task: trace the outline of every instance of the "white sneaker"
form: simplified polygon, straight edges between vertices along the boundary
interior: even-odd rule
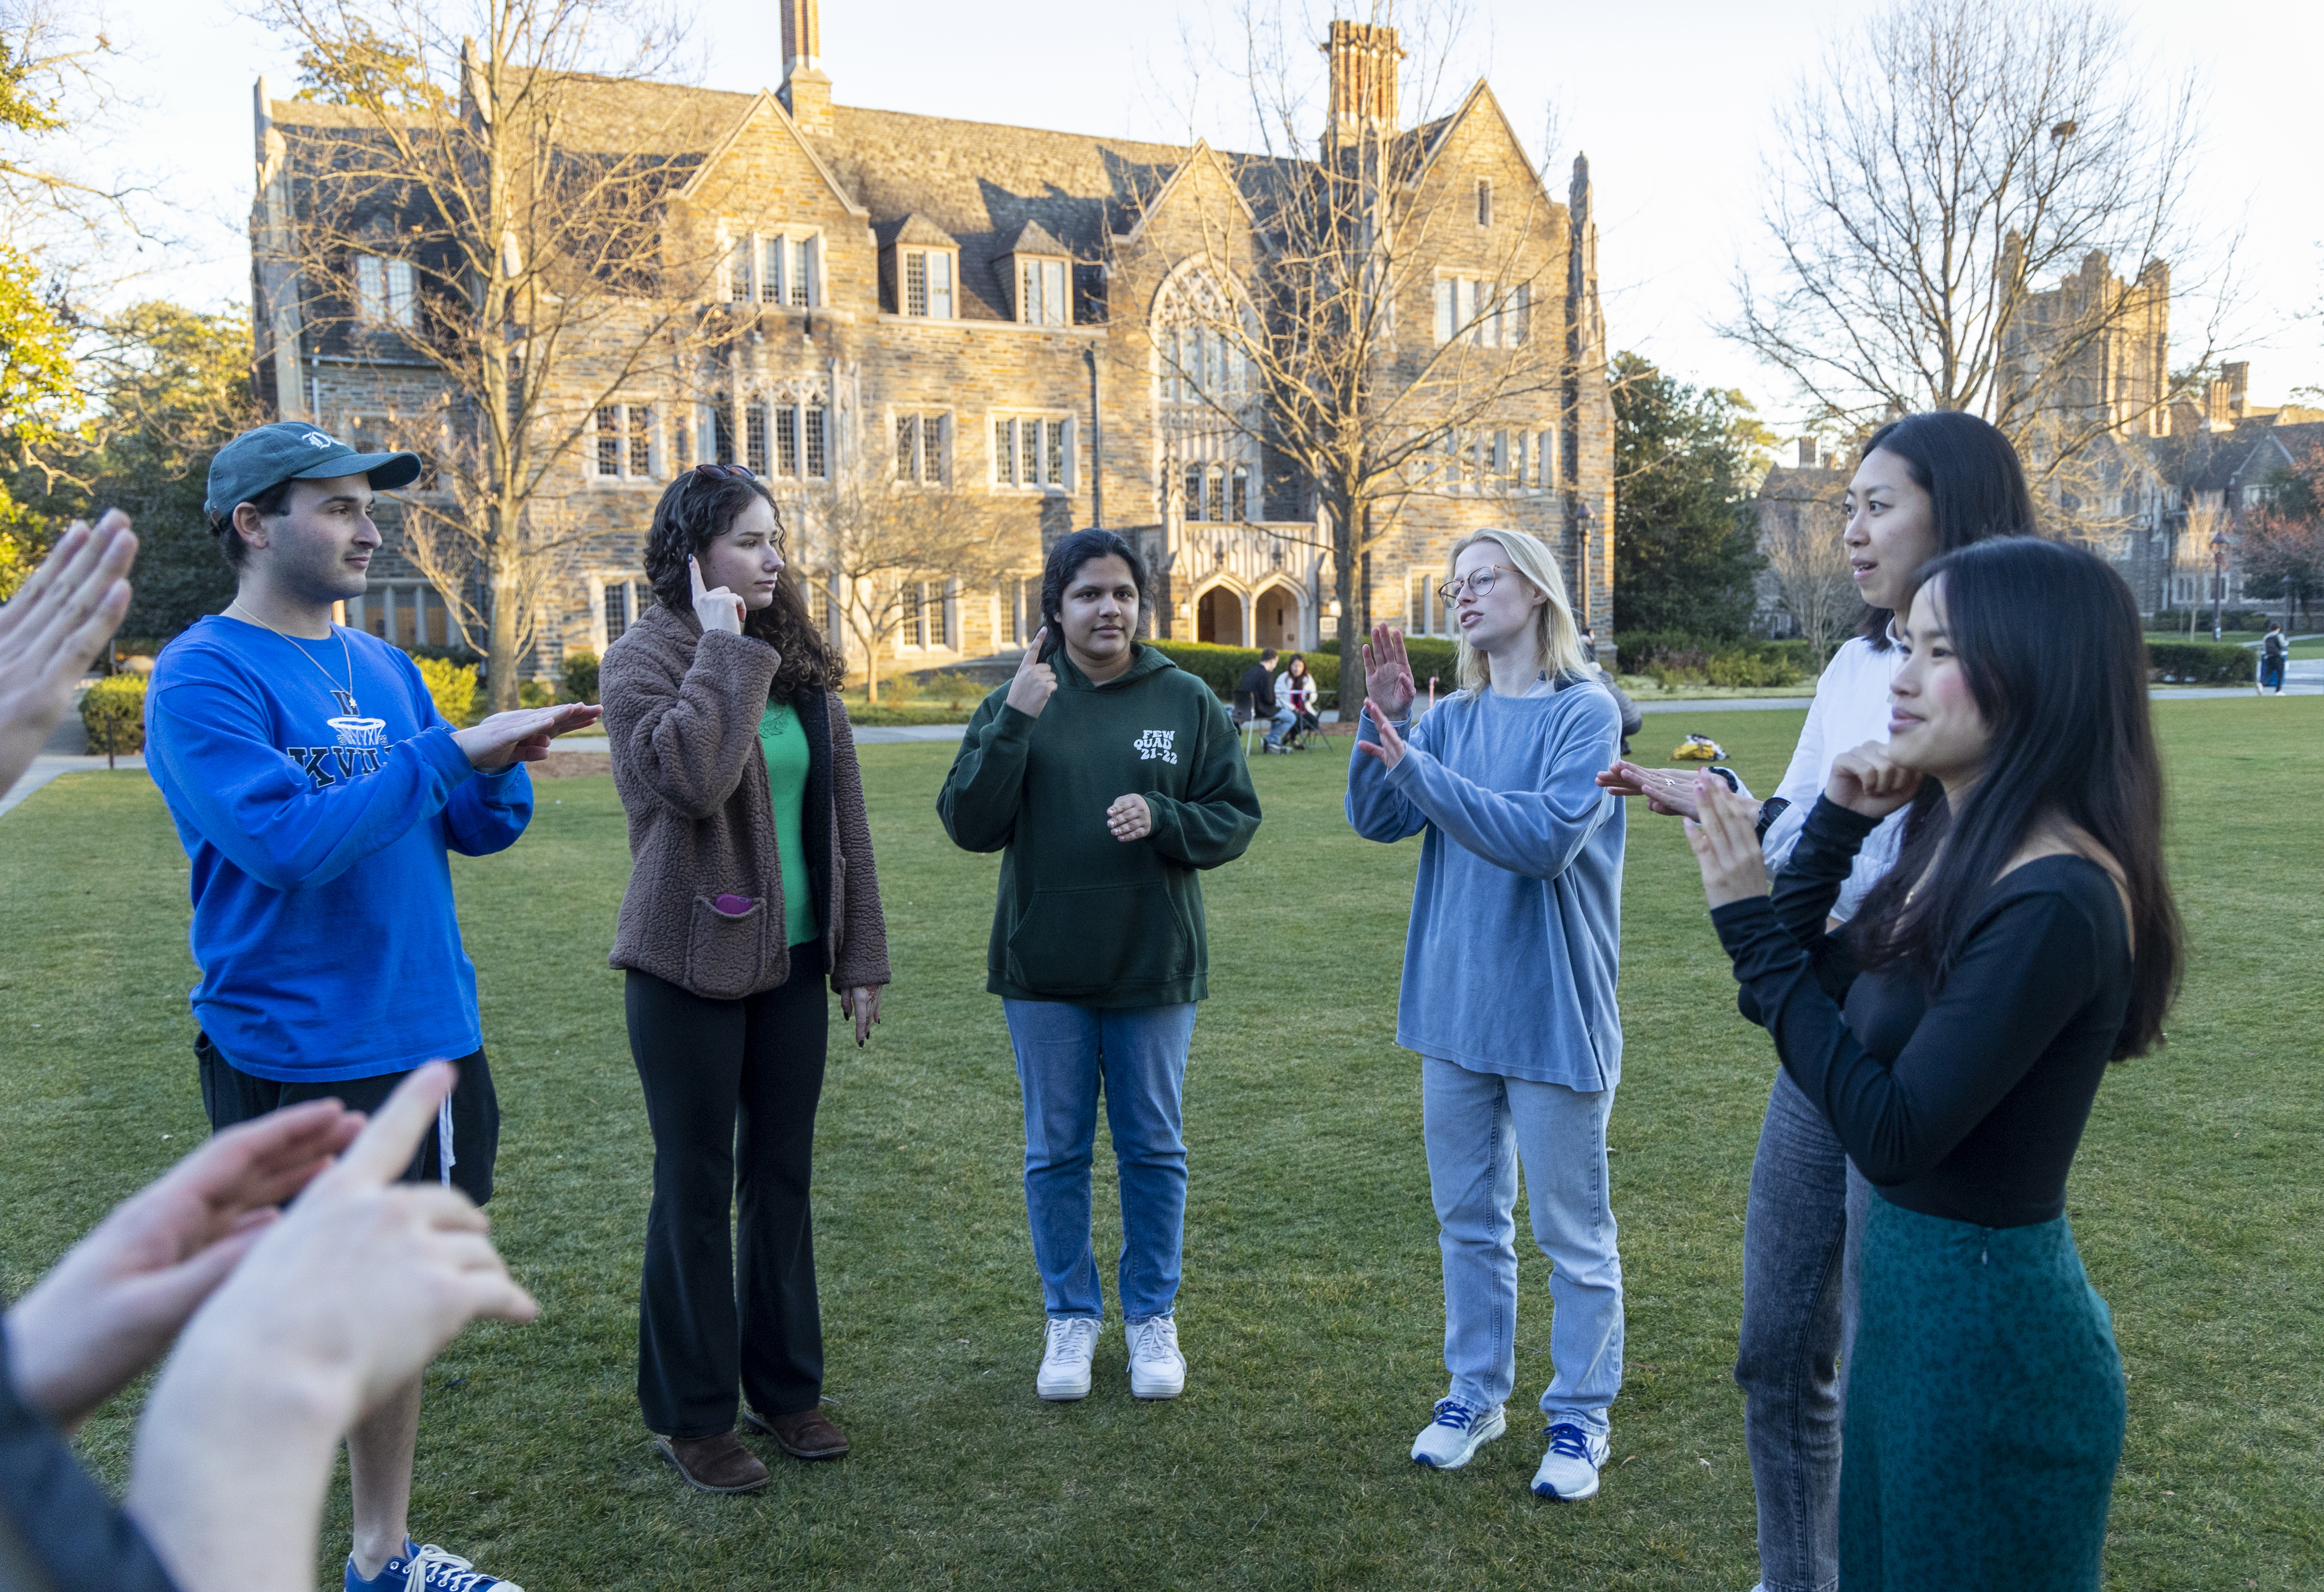
[[[1465,1466],[1484,1444],[1504,1434],[1506,1428],[1504,1407],[1497,1406],[1489,1412],[1478,1411],[1449,1396],[1436,1403],[1433,1421],[1415,1440],[1409,1455],[1413,1461],[1435,1469],[1455,1469]]]
[[[1132,1394],[1139,1399],[1153,1400],[1176,1398],[1184,1391],[1187,1365],[1178,1347],[1174,1316],[1163,1316],[1125,1325],[1129,1348],[1129,1367]]]
[[[1532,1491],[1540,1497],[1563,1501],[1582,1501],[1593,1497],[1599,1490],[1600,1472],[1609,1454],[1609,1436],[1591,1436],[1577,1424],[1563,1422],[1546,1429],[1550,1442],[1532,1485]]]
[[[1094,1317],[1050,1317],[1047,1321],[1045,1352],[1037,1381],[1038,1395],[1047,1401],[1076,1401],[1086,1397],[1091,1389],[1094,1347],[1102,1330],[1102,1322]]]

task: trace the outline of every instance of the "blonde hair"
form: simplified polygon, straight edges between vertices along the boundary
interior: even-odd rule
[[[1585,669],[1587,661],[1555,556],[1539,538],[1512,528],[1478,531],[1456,541],[1448,555],[1446,579],[1453,579],[1461,555],[1471,547],[1488,542],[1498,545],[1507,556],[1507,563],[1546,599],[1540,606],[1536,630],[1536,667],[1552,678]],[[1465,636],[1456,637],[1457,678],[1463,690],[1480,691],[1489,686],[1489,666],[1484,655],[1471,646]]]

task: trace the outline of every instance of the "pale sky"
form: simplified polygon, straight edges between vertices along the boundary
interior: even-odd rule
[[[1712,328],[1733,314],[1732,262],[1753,246],[1757,196],[1776,98],[1819,52],[1827,31],[1862,14],[1860,4],[1752,8],[1694,0],[1583,5],[1526,0],[1471,0],[1476,23],[1453,57],[1458,84],[1483,75],[1536,156],[1554,119],[1558,137],[1545,175],[1561,199],[1573,151],[1588,152],[1596,185],[1606,313],[1612,346],[1638,350],[1683,379],[1742,388],[1780,428],[1792,398],[1777,379]],[[826,1],[822,16],[824,61],[839,103],[1166,142],[1199,133],[1222,147],[1247,147],[1236,85],[1212,61],[1198,79],[1188,56],[1233,53],[1230,5],[1183,0],[1111,7],[1077,0],[1015,0],[999,8],[920,0]],[[2292,387],[2324,382],[2324,229],[2310,122],[2316,62],[2324,60],[2324,8],[2309,0],[2262,0],[2220,27],[2200,7],[2143,0],[2126,8],[2157,85],[2193,69],[2207,87],[2202,179],[2197,190],[2206,225],[2223,236],[2241,228],[2242,305],[2229,356],[2251,359],[2254,402],[2281,402]],[[133,168],[163,180],[183,207],[175,223],[185,246],[158,251],[134,290],[203,305],[248,304],[246,222],[253,173],[251,85],[264,71],[286,95],[295,81],[295,49],[219,0],[113,0],[101,10],[108,30],[134,56],[114,76],[131,101],[115,136],[84,155],[86,169]],[[745,91],[779,84],[781,69],[777,5],[715,0],[696,10],[691,38],[707,86]],[[2182,359],[2191,316],[2173,316]]]

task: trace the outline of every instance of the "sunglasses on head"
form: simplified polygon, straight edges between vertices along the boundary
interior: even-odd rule
[[[714,480],[736,479],[749,481],[758,479],[747,466],[734,464],[702,463],[693,467],[693,472]]]

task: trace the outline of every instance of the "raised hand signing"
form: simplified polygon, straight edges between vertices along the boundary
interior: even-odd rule
[[[1700,769],[1649,768],[1623,759],[1594,777],[1598,786],[1621,796],[1646,798],[1651,812],[1690,818],[1699,816],[1694,796]]]
[[[1032,717],[1038,717],[1056,687],[1055,667],[1040,659],[1050,630],[1044,625],[1026,649],[1007,695],[1006,704]]]
[[[1684,823],[1688,841],[1697,858],[1709,905],[1714,909],[1755,896],[1765,896],[1768,888],[1764,858],[1757,831],[1757,806],[1730,790],[1720,777],[1707,770],[1698,774],[1694,796],[1699,816]]]
[[[1368,698],[1365,704],[1379,739],[1377,742],[1360,740],[1356,743],[1359,751],[1371,756],[1388,768],[1394,768],[1402,761],[1407,750],[1406,742],[1394,727],[1391,717],[1377,701]]]
[[[473,766],[481,771],[497,770],[520,761],[540,761],[548,757],[550,741],[557,736],[594,724],[603,713],[601,705],[566,704],[534,709],[521,709],[493,714],[455,734],[454,740],[468,756]]]
[[[1836,758],[1828,777],[1825,796],[1837,805],[1869,818],[1885,818],[1911,801],[1920,787],[1923,777],[1917,770],[1902,768],[1891,761],[1887,744],[1870,741]]]
[[[120,625],[132,595],[125,576],[139,546],[127,516],[117,509],[106,511],[95,527],[75,520],[41,566],[0,610],[0,792],[4,792],[31,762],[71,704],[73,690],[86,667]]]
[[[705,631],[724,630],[735,635],[742,635],[746,606],[743,599],[724,585],[715,588],[706,587],[697,559],[689,555],[688,563],[694,611]]]
[[[279,1210],[354,1140],[364,1119],[333,1100],[302,1103],[223,1130],[204,1142],[164,1175],[123,1203],[67,1254],[7,1314],[11,1369],[25,1399],[67,1431],[161,1355],[187,1320],[232,1270]]]
[[[1416,686],[1401,630],[1383,623],[1374,627],[1372,639],[1362,647],[1366,696],[1378,722],[1384,722],[1382,716],[1401,720],[1408,712],[1416,694]]]
[[[1133,793],[1120,796],[1108,809],[1106,816],[1109,829],[1117,840],[1127,842],[1143,838],[1153,832],[1152,808],[1142,796]]]

